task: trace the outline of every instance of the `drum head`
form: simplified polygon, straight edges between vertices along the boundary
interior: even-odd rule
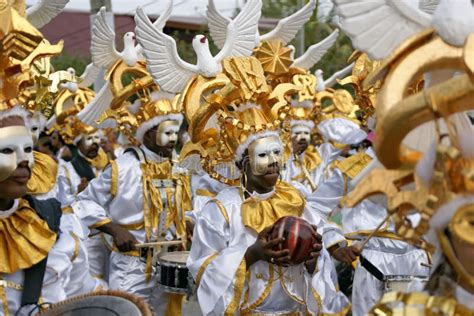
[[[179,251],[175,252],[172,252],[166,253],[160,256],[159,259],[161,261],[171,262],[176,263],[186,264],[186,262],[189,256],[189,251]]]
[[[132,316],[151,316],[152,314],[150,309],[143,299],[127,293],[116,291],[101,291],[75,297],[58,303],[53,305],[45,311],[40,313],[40,315],[53,316],[88,316],[92,315],[111,316],[127,315]]]

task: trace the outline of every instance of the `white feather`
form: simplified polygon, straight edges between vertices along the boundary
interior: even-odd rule
[[[231,19],[221,14],[215,5],[214,0],[209,0],[207,8],[207,17],[210,34],[213,40],[215,45],[221,50],[224,45],[226,40],[227,32],[226,33],[227,27],[231,21]]]
[[[302,56],[298,58],[293,62],[292,67],[296,67],[308,70],[314,66],[327,52],[336,42],[340,31],[336,29],[336,30],[324,39],[316,44],[315,44],[308,48],[306,52]]]
[[[255,46],[255,35],[258,31],[258,24],[261,14],[262,4],[261,0],[248,0],[248,1],[242,10],[232,22],[227,27],[226,41],[222,49],[215,57],[216,62],[219,63],[225,58],[231,56],[239,57],[240,56],[250,56],[252,53]]]
[[[82,110],[76,115],[80,120],[86,124],[97,127],[97,123],[96,122],[104,112],[108,109],[113,98],[112,92],[109,86],[109,84],[105,84],[97,94],[93,100]]]
[[[173,38],[167,35],[160,30],[155,28],[141,8],[138,8],[135,17],[136,25],[136,33],[145,55],[147,62],[147,66],[155,81],[160,87],[166,91],[177,93],[181,92],[184,88],[186,84],[194,75],[197,71],[197,67],[182,60],[179,56],[177,50],[176,43]]]
[[[33,6],[29,7],[26,11],[27,20],[35,27],[39,29],[50,22],[54,18],[62,11],[67,4],[68,4],[69,0],[38,0]]]
[[[375,0],[371,1],[363,0],[334,0],[337,14],[341,17],[341,28],[351,39],[354,47],[368,54],[370,58],[377,60],[385,58],[397,47],[405,40],[411,36],[431,26],[432,21],[432,17],[428,14],[411,5],[404,0]]]
[[[316,6],[316,0],[310,0],[306,5],[299,10],[293,14],[279,21],[275,29],[261,36],[260,37],[260,42],[265,40],[278,39],[282,40],[284,44],[289,43],[296,35],[301,28],[308,22],[311,17]]]
[[[327,88],[329,88],[333,86],[338,82],[336,81],[347,76],[351,73],[355,63],[353,63],[343,69],[336,72],[329,78],[324,81],[326,89]]]
[[[99,67],[106,69],[108,69],[121,57],[115,46],[115,33],[113,29],[108,25],[106,18],[106,12],[105,7],[102,7],[99,12],[95,17],[92,29],[91,48],[91,54],[93,63]]]
[[[95,81],[99,75],[102,69],[96,66],[92,63],[90,63],[86,68],[84,72],[80,77],[80,82],[78,86],[82,88],[86,88],[92,85]]]

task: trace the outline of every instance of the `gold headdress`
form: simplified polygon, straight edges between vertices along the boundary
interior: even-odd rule
[[[223,61],[223,72],[214,79],[197,78],[190,82],[183,94],[183,104],[186,115],[189,120],[191,141],[182,151],[183,158],[192,154],[200,154],[204,167],[209,174],[225,182],[233,179],[232,175],[215,172],[217,167],[229,164],[227,172],[232,169],[235,162],[240,160],[245,150],[252,141],[266,135],[279,135],[278,132],[290,109],[289,104],[289,95],[299,90],[294,84],[280,84],[273,89],[267,84],[261,63],[254,57],[240,57],[238,58],[228,58]],[[198,104],[195,100],[201,100],[202,104]]]
[[[42,34],[27,21],[10,3],[4,3],[0,10],[1,30],[0,28],[1,41],[0,58],[2,85],[0,92],[0,110],[5,110],[20,104],[24,106],[31,111],[40,110],[44,112],[48,115],[51,105],[52,98],[49,93],[48,89],[49,83],[49,76],[51,72],[50,57],[59,54],[62,50],[63,45],[62,41],[56,45],[51,45],[43,38]]]
[[[54,127],[59,133],[66,144],[76,144],[79,139],[80,135],[86,135],[91,134],[97,131],[97,129],[91,126],[85,124],[78,119],[74,116],[70,116],[63,119],[62,124]]]
[[[128,66],[124,61],[120,60],[109,69],[106,76],[107,84],[111,91],[112,97],[109,108],[104,112],[100,116],[95,123],[101,127],[117,126],[120,131],[134,144],[141,142],[146,131],[151,128],[166,120],[174,120],[182,122],[183,118],[180,97],[162,92],[160,90],[147,70],[144,62],[139,61],[132,67]]]

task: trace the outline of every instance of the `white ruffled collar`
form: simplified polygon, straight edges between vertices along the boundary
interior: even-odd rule
[[[7,218],[13,214],[15,213],[18,208],[19,203],[19,199],[15,199],[12,207],[9,209],[5,211],[0,211],[0,219]]]

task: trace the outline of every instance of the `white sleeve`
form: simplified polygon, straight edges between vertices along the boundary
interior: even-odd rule
[[[205,210],[199,216],[194,230],[193,239],[193,244],[187,265],[196,281],[198,287],[197,294],[202,311],[204,315],[224,315],[228,309],[234,306],[238,309],[246,274],[245,255],[247,248],[244,243],[230,240],[230,229],[229,225],[221,214],[219,209],[216,203],[210,202],[205,206]]]

